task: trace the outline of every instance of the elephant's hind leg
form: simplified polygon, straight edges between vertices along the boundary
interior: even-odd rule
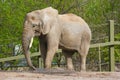
[[[67,65],[67,69],[70,70],[74,70],[73,64],[72,61],[72,57],[73,53],[67,51],[63,51],[63,53],[65,56]]]
[[[87,71],[86,70],[86,59],[88,52],[89,48],[90,44],[89,46],[90,43],[86,40],[84,40],[81,44],[80,50],[78,51],[81,57],[81,63],[80,68],[81,66],[81,72]]]

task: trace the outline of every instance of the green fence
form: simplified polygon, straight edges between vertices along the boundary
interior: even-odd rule
[[[94,48],[98,48],[98,50],[96,54],[100,55],[99,56],[98,59],[99,57],[98,67],[99,65],[99,71],[101,71],[101,64],[102,66],[101,62],[102,64],[101,59],[101,49],[102,47],[106,47],[110,49],[108,50],[109,52],[109,56],[108,54],[109,58],[109,71],[115,71],[115,59],[114,54],[115,56],[114,50],[114,46],[118,45],[119,46],[120,45],[120,41],[114,41],[114,20],[110,20],[109,22],[110,23],[106,25],[108,26],[109,24],[109,34],[108,38],[109,38],[108,42],[101,43],[91,44],[90,49]],[[24,58],[24,55],[17,55],[19,56],[14,56],[5,58],[1,58],[0,61],[2,63],[7,61],[16,60]],[[36,53],[32,53],[31,56],[32,57],[38,57],[39,68],[40,67],[42,67],[42,60],[39,52],[34,52]],[[60,50],[59,50],[58,53],[62,51]]]

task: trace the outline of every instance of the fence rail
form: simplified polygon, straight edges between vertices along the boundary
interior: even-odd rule
[[[109,46],[120,45],[120,41],[116,41],[114,42],[110,42],[102,43],[92,44],[91,43],[90,48],[102,47]],[[2,62],[14,60],[25,58],[25,56],[23,55],[20,55],[16,56],[8,57],[4,58],[0,58],[0,62]],[[31,57],[35,57],[40,56],[40,53],[39,52],[35,52],[31,54]],[[61,51],[60,49],[57,53],[61,52]]]
[[[16,60],[21,59],[26,57],[23,55],[17,55],[19,56],[15,56],[4,58],[2,58],[1,57],[0,62],[4,62],[14,60]],[[36,53],[32,53],[31,56],[32,57],[40,56],[40,53],[38,52],[34,52]]]
[[[101,43],[92,44],[91,43],[90,48],[97,48],[97,46],[100,50],[100,47],[107,47],[105,46],[109,47],[109,56],[110,62],[109,60],[110,71],[114,71],[115,69],[115,65],[114,52],[114,46],[116,45],[120,45],[120,41],[114,41],[114,21],[112,20],[110,20],[110,24],[109,22],[110,26],[109,31],[109,42]],[[19,55],[17,56],[10,57],[4,58],[2,58],[1,57],[0,62],[10,61],[11,60],[16,60],[24,58],[24,55]],[[31,56],[32,57],[39,57],[40,55],[40,53],[38,52],[34,52],[36,53],[32,53]],[[101,71],[101,61],[100,52],[98,52],[99,54],[99,67]],[[39,62],[39,67],[41,65]],[[60,52],[61,52],[61,50],[57,51]],[[40,57],[39,60],[41,60]]]

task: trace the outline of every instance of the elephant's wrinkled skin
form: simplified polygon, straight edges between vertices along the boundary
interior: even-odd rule
[[[24,24],[22,40],[23,50],[28,64],[31,68],[35,69],[36,68],[32,65],[30,57],[30,52],[29,50],[31,46],[31,40],[34,36],[38,36],[40,41],[40,46],[41,54],[43,58],[44,63],[44,67],[47,69],[51,68],[51,63],[53,58],[55,54],[59,47],[60,48],[61,48],[66,58],[67,64],[67,68],[71,70],[73,70],[73,66],[71,56],[72,58],[72,54],[76,51],[80,54],[81,58],[81,71],[85,71],[86,69],[86,56],[87,56],[90,44],[91,36],[91,31],[89,27],[85,21],[80,17],[73,14],[64,14],[60,15],[57,10],[51,7],[49,7],[47,8],[33,11],[27,14],[25,20]]]

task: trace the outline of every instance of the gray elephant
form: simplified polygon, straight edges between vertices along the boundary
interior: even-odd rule
[[[74,68],[72,62],[72,57],[73,53],[77,51],[80,54],[81,58],[81,63],[80,68],[81,66],[81,71],[85,71],[86,69],[86,56],[87,56],[90,44],[91,36],[91,31],[87,23],[80,17],[76,15],[69,13],[71,14],[58,14],[58,11],[55,9],[51,7],[50,7],[39,10],[36,10],[29,13],[27,13],[24,23],[23,33],[22,38],[22,44],[24,53],[28,64],[31,68],[36,69],[32,64],[31,62],[30,55],[30,48],[32,45],[33,38],[34,36],[38,36],[39,38],[41,55],[43,58],[44,63],[44,67],[47,69],[51,68],[51,63],[56,52],[59,48],[62,49],[63,54],[65,55],[67,64],[67,68],[70,70],[73,70]]]

